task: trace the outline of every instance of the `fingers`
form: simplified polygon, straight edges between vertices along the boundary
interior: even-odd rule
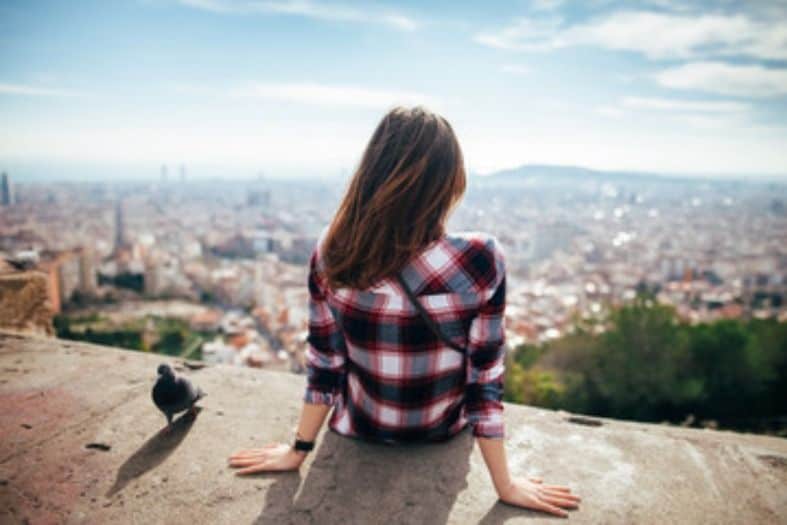
[[[231,461],[241,460],[254,459],[262,458],[270,455],[270,451],[261,451],[263,452],[240,454],[231,456],[229,459]]]
[[[229,466],[234,468],[241,467],[245,467],[257,464],[268,459],[265,457],[260,457],[258,458],[236,459],[230,461]]]
[[[257,454],[276,447],[280,444],[276,443],[270,443],[266,444],[259,448],[249,449],[239,451],[233,454],[231,457],[236,457]]]
[[[274,448],[280,445],[279,443],[268,443],[261,446],[261,447],[243,450],[236,453],[237,454],[257,452],[265,450],[272,448]]]
[[[543,488],[553,490],[569,493],[572,491],[569,487],[557,485],[543,485]]]
[[[240,454],[234,455],[229,458],[231,460],[237,460],[250,459],[264,457],[270,454],[272,451],[260,451],[262,452],[250,453]]]
[[[236,471],[236,475],[244,475],[256,473],[265,471],[270,470],[268,465],[269,461],[263,461],[247,467]]]
[[[273,451],[280,444],[276,443],[270,443],[258,448],[239,451],[231,455],[228,461],[233,462],[233,461],[257,458],[265,457],[265,455]]]
[[[541,500],[546,502],[552,505],[565,508],[578,508],[578,501],[566,498],[547,494],[540,495]]]
[[[547,494],[545,495],[555,496],[560,498],[567,499],[579,502],[582,499],[578,496],[568,492],[551,489],[545,488],[539,488],[541,494]]]
[[[558,485],[543,485],[543,489],[557,490],[563,492],[569,493],[572,491],[569,487]],[[534,483],[539,484],[543,484],[542,478],[538,477],[528,477],[528,480]]]
[[[536,500],[534,504],[538,509],[560,517],[568,517],[568,513],[560,508],[542,499]]]

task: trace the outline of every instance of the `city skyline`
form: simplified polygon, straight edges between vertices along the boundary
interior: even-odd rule
[[[131,0],[120,2],[6,2],[0,9],[4,32],[0,73],[0,167],[17,180],[61,173],[147,178],[163,164],[189,166],[189,175],[256,174],[278,177],[335,177],[353,170],[379,117],[393,104],[423,104],[445,115],[457,130],[470,173],[483,174],[527,164],[568,165],[607,170],[689,175],[761,175],[787,177],[787,6],[772,2],[604,2],[538,1],[480,7],[465,3],[374,2],[365,4],[307,1]]]

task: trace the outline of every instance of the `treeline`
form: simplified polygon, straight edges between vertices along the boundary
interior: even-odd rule
[[[632,303],[611,311],[599,324],[578,323],[573,333],[545,344],[519,346],[508,354],[504,400],[514,402],[599,416],[653,422],[670,422],[787,435],[787,324],[772,320],[725,320],[706,324],[690,325],[679,321],[673,308],[655,303],[651,298],[640,296]]]
[[[53,323],[58,338],[82,341],[108,346],[179,356],[191,345],[196,344],[201,335],[191,330],[186,322],[179,319],[165,318],[154,316],[137,319],[115,325],[97,314],[81,316],[56,315]],[[199,359],[202,352],[196,347],[187,357]]]

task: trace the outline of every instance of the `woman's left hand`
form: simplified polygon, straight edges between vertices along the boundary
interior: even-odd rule
[[[234,468],[241,468],[235,474],[242,475],[270,471],[282,471],[297,470],[305,458],[305,454],[294,450],[291,445],[280,443],[270,443],[258,448],[239,451],[232,455],[229,459],[229,465]]]

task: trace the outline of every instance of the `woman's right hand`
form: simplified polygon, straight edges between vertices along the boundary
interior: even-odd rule
[[[501,501],[508,504],[553,514],[562,517],[567,517],[568,513],[563,508],[573,509],[578,507],[581,498],[572,494],[570,488],[564,486],[543,484],[540,478],[514,478],[497,493]]]
[[[242,475],[270,471],[285,471],[298,469],[305,458],[305,454],[294,450],[292,446],[282,443],[270,443],[258,448],[239,451],[232,455],[229,459],[229,465],[234,468],[241,468],[235,474]]]

